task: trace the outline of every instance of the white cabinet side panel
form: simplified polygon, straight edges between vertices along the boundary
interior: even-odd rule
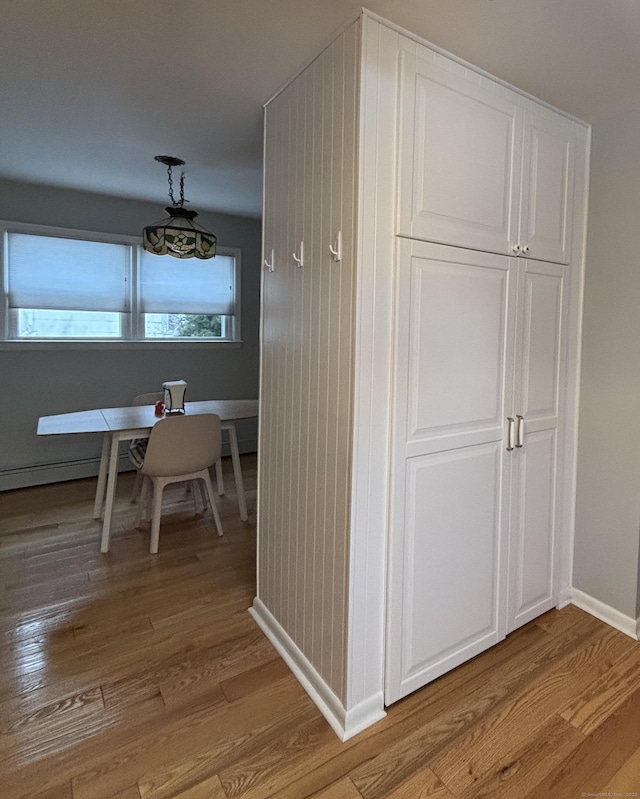
[[[347,566],[349,538],[354,303],[354,216],[356,160],[357,72],[359,64],[359,23],[344,32],[267,106],[267,121],[274,117],[275,134],[268,139],[265,157],[266,183],[265,216],[274,218],[275,271],[266,275],[263,297],[263,412],[260,451],[262,480],[258,543],[260,568],[259,600],[329,688],[344,703],[346,688]],[[329,248],[339,230],[343,235],[343,253],[340,262],[333,261]]]
[[[291,287],[291,270],[287,260],[287,249],[293,249],[292,239],[291,200],[292,184],[295,180],[294,165],[291,155],[292,151],[292,117],[294,101],[295,87],[290,85],[281,96],[284,108],[283,153],[283,203],[284,211],[281,218],[281,243],[284,265],[275,282],[281,287],[280,304],[278,319],[278,343],[277,347],[278,367],[278,383],[280,390],[277,395],[276,410],[276,434],[275,445],[276,461],[287,476],[289,469],[287,439],[281,432],[287,423],[287,405],[290,388],[287,377],[288,361],[288,353],[290,346],[290,320],[289,309],[282,300],[290,295]],[[282,535],[274,541],[274,574],[284,574],[285,578],[277,583],[275,589],[275,606],[279,617],[283,617],[287,610],[285,589],[288,573],[288,558],[290,531],[287,525],[287,498],[285,488],[288,476],[276,486],[275,505]]]
[[[291,317],[291,344],[290,361],[291,387],[289,399],[289,415],[290,433],[288,442],[290,450],[290,472],[286,482],[292,487],[287,496],[287,526],[290,531],[289,546],[287,608],[288,614],[284,619],[288,628],[298,634],[300,621],[298,610],[301,594],[301,586],[296,577],[304,560],[304,543],[300,533],[298,496],[303,484],[304,476],[300,429],[302,387],[296,384],[296,375],[301,374],[301,367],[304,362],[303,350],[304,332],[304,295],[305,275],[298,272],[291,261],[289,269],[292,280],[290,313]],[[297,132],[304,130],[306,107],[306,78],[302,77],[295,85],[294,118],[293,126],[294,140],[291,155],[295,177],[295,188],[293,216],[292,247],[297,248],[304,232],[306,183],[305,164],[305,138]]]
[[[324,87],[321,56],[305,70],[309,79],[308,92],[311,116],[306,125],[304,134],[308,141],[312,189],[309,195],[309,215],[305,218],[304,237],[304,266],[294,266],[295,271],[304,271],[308,295],[309,339],[306,343],[308,356],[307,361],[303,366],[307,402],[304,412],[304,425],[306,429],[306,481],[304,502],[300,521],[304,542],[305,562],[303,575],[297,575],[296,579],[302,578],[304,596],[303,616],[299,625],[302,650],[317,668],[320,660],[322,624],[318,606],[322,579],[322,531],[318,488],[322,466],[318,443],[319,422],[318,418],[320,351],[318,335],[321,325],[321,305],[320,290],[322,278],[318,260],[323,184],[322,164],[323,106]]]
[[[292,434],[298,436],[300,452],[300,471],[295,499],[297,535],[299,543],[295,580],[292,595],[296,595],[295,622],[289,634],[304,652],[308,652],[308,641],[311,630],[307,629],[312,611],[309,603],[312,595],[308,585],[308,576],[312,569],[312,540],[307,523],[307,508],[311,497],[310,488],[313,478],[313,429],[309,422],[309,410],[311,402],[311,369],[313,340],[312,311],[313,296],[312,291],[313,270],[307,266],[297,269],[301,290],[302,320],[300,358],[297,366],[299,378],[299,414],[297,427]],[[314,199],[316,188],[314,148],[314,90],[315,76],[312,70],[307,69],[296,79],[301,82],[304,99],[304,110],[302,126],[299,135],[304,142],[303,175],[304,191],[302,235],[306,241],[306,258],[310,257],[311,230],[314,211]]]
[[[348,588],[347,579],[349,532],[352,406],[354,268],[344,268],[343,262],[353,265],[354,219],[355,143],[356,118],[351,109],[356,108],[356,83],[349,77],[356,74],[359,28],[352,28],[335,43],[331,67],[332,103],[331,150],[331,183],[330,212],[327,219],[323,258],[328,277],[329,311],[327,326],[327,384],[334,386],[340,402],[327,396],[327,509],[326,526],[330,543],[324,551],[331,556],[325,559],[324,603],[327,631],[324,642],[325,661],[331,664],[333,684],[341,686],[340,695],[346,696],[346,637]],[[339,249],[340,260],[335,260],[329,248]]]
[[[314,262],[319,279],[317,298],[320,322],[318,332],[318,386],[316,418],[317,430],[317,452],[316,487],[318,562],[316,573],[319,578],[315,592],[317,609],[315,617],[322,620],[320,633],[315,643],[313,662],[319,664],[319,672],[330,675],[332,669],[331,628],[333,597],[331,593],[336,531],[332,515],[335,498],[331,480],[332,454],[329,450],[331,414],[335,401],[334,392],[326,392],[322,387],[334,384],[337,376],[332,369],[332,357],[335,352],[335,330],[331,329],[338,299],[331,289],[333,270],[328,248],[331,237],[331,215],[333,175],[333,130],[339,119],[334,119],[333,64],[337,54],[338,43],[334,42],[321,59],[320,72],[322,85],[321,172],[322,176],[320,213],[317,219],[317,252],[314,251]]]
[[[265,163],[267,172],[265,184],[265,256],[270,260],[272,251],[274,271],[266,273],[263,281],[261,343],[261,374],[259,467],[260,477],[260,512],[258,522],[261,536],[270,537],[271,531],[279,526],[278,509],[275,495],[277,487],[274,477],[274,464],[276,460],[275,444],[277,440],[277,387],[279,382],[280,300],[283,294],[282,287],[283,261],[282,222],[285,212],[284,193],[286,185],[286,177],[281,167],[285,157],[285,102],[280,96],[266,111]],[[261,593],[270,606],[274,606],[276,585],[273,578],[276,563],[274,546],[262,549],[260,554],[258,579]]]
[[[285,470],[282,501],[283,525],[283,548],[281,569],[286,578],[281,581],[281,622],[286,629],[294,629],[296,621],[297,582],[295,578],[299,560],[300,540],[297,524],[297,510],[295,497],[297,493],[299,476],[299,438],[295,436],[299,409],[297,401],[299,394],[297,375],[301,342],[300,329],[302,281],[293,261],[293,252],[298,250],[303,231],[304,153],[304,139],[299,134],[304,122],[304,81],[292,83],[288,90],[290,94],[288,165],[288,229],[287,236],[290,252],[286,253],[287,265],[284,270],[287,282],[285,294],[291,300],[286,312],[287,321],[284,382],[282,396],[284,418],[288,433],[283,442],[283,457],[280,465]]]

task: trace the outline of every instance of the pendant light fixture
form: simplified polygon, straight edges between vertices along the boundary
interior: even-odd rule
[[[174,198],[172,168],[186,164],[184,160],[171,156],[158,155],[154,159],[167,166],[170,206],[165,208],[169,216],[156,224],[143,228],[143,248],[148,252],[159,255],[167,254],[177,258],[195,258],[206,259],[216,256],[216,237],[194,222],[197,212],[184,208],[184,171],[180,177],[180,195],[178,203]]]

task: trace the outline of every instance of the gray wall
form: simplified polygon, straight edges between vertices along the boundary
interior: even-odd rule
[[[187,399],[228,398],[258,398],[260,246],[261,228],[259,220],[202,212],[198,220],[217,235],[219,244],[242,248],[242,345],[238,348],[191,347],[178,349],[157,345],[141,345],[135,349],[102,349],[65,345],[55,349],[0,349],[0,490],[97,473],[101,436],[87,435],[44,438],[35,436],[38,416],[99,407],[128,405],[134,394],[158,390],[164,380],[183,379],[188,382]],[[103,232],[140,235],[143,226],[163,217],[163,207],[143,202],[0,180],[0,219]],[[251,421],[237,425],[242,451],[256,450],[256,423]]]
[[[640,110],[593,125],[589,221],[587,249],[578,462],[574,586],[631,617],[640,615],[638,583],[640,508]]]

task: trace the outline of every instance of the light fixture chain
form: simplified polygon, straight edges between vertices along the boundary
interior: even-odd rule
[[[170,164],[168,167],[168,177],[169,191],[169,195],[172,205],[176,205],[173,192],[172,168]]]
[[[184,170],[182,173],[181,171],[180,184],[180,206],[183,207],[184,205],[184,181],[185,175]]]

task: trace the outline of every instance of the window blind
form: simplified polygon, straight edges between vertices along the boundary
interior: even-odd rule
[[[127,278],[130,258],[128,246],[117,244],[17,233],[8,233],[8,303],[11,308],[125,312],[128,308],[128,295]]]
[[[140,310],[144,313],[168,313],[222,315],[233,315],[235,311],[234,297],[235,293],[235,257],[218,254],[210,260],[189,259],[179,260],[168,256],[158,256],[139,249],[139,296]]]

